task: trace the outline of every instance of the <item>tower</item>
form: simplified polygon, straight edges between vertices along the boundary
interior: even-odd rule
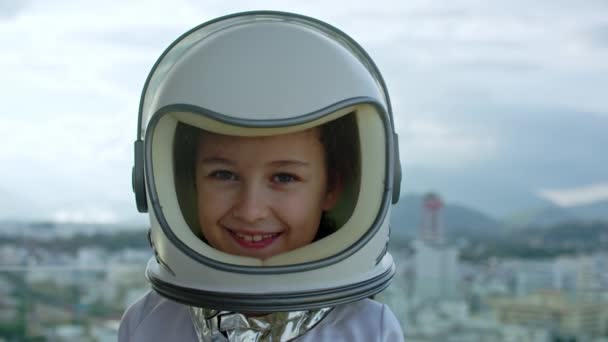
[[[443,231],[440,213],[443,206],[443,202],[438,194],[431,192],[426,194],[423,201],[423,211],[422,220],[420,228],[420,239],[427,242],[434,243],[439,243],[443,242]]]
[[[415,279],[414,284],[415,293],[414,297],[418,300],[457,298],[459,289],[458,264],[459,248],[445,241],[442,224],[441,213],[443,202],[437,193],[429,193],[423,197],[421,208],[422,216],[419,233],[419,238],[413,241],[414,255],[413,259]]]

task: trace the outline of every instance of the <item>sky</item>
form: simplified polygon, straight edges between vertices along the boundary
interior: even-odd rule
[[[466,205],[500,218],[521,210],[550,203],[562,206],[574,206],[608,199],[608,56],[608,1],[602,0],[475,1],[471,0],[351,1],[128,1],[0,0],[0,219],[41,219],[65,222],[119,222],[145,219],[136,211],[130,181],[139,96],[149,70],[163,50],[184,31],[217,16],[246,10],[267,9],[290,11],[322,19],[348,33],[366,49],[383,73],[392,99],[404,173],[402,193],[436,191],[447,201]]]

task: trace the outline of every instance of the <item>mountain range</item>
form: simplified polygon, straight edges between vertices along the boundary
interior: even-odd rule
[[[565,222],[579,221],[583,222],[602,221],[608,221],[608,200],[570,207],[562,207],[550,204],[534,209],[528,210],[512,216],[505,220],[506,225],[512,227],[540,227],[557,224]]]
[[[440,220],[444,233],[451,236],[463,233],[479,235],[490,235],[507,230],[530,228],[540,228],[564,222],[581,222],[608,221],[608,201],[601,201],[590,204],[570,207],[561,207],[548,203],[538,208],[529,210],[504,218],[496,218],[475,209],[462,205],[445,201],[440,213]],[[407,194],[393,207],[391,212],[392,232],[395,236],[404,238],[416,236],[422,224],[424,212],[423,205],[425,194]]]

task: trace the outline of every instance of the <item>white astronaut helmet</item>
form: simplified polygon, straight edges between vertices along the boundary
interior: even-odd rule
[[[271,11],[256,11],[228,15],[197,26],[180,37],[167,48],[154,65],[146,81],[141,97],[133,174],[133,184],[138,210],[149,213],[150,223],[149,239],[155,254],[147,264],[146,276],[155,290],[165,297],[193,306],[241,312],[264,312],[306,310],[342,304],[371,296],[387,287],[394,274],[394,262],[388,251],[390,207],[399,199],[400,175],[399,153],[389,97],[383,78],[368,54],[349,36],[324,22],[296,14]],[[245,136],[266,136],[296,132],[319,126],[349,115],[356,123],[359,165],[356,179],[347,185],[332,214],[336,223],[336,231],[303,247],[264,259],[232,255],[214,248],[201,237],[188,205],[190,189],[179,180],[180,149],[176,149],[179,127],[185,125],[224,135]]]

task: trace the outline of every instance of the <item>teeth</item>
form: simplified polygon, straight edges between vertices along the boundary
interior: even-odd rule
[[[271,233],[267,234],[259,234],[251,235],[235,232],[236,236],[240,239],[250,242],[258,242],[263,240],[272,238],[275,234]]]

